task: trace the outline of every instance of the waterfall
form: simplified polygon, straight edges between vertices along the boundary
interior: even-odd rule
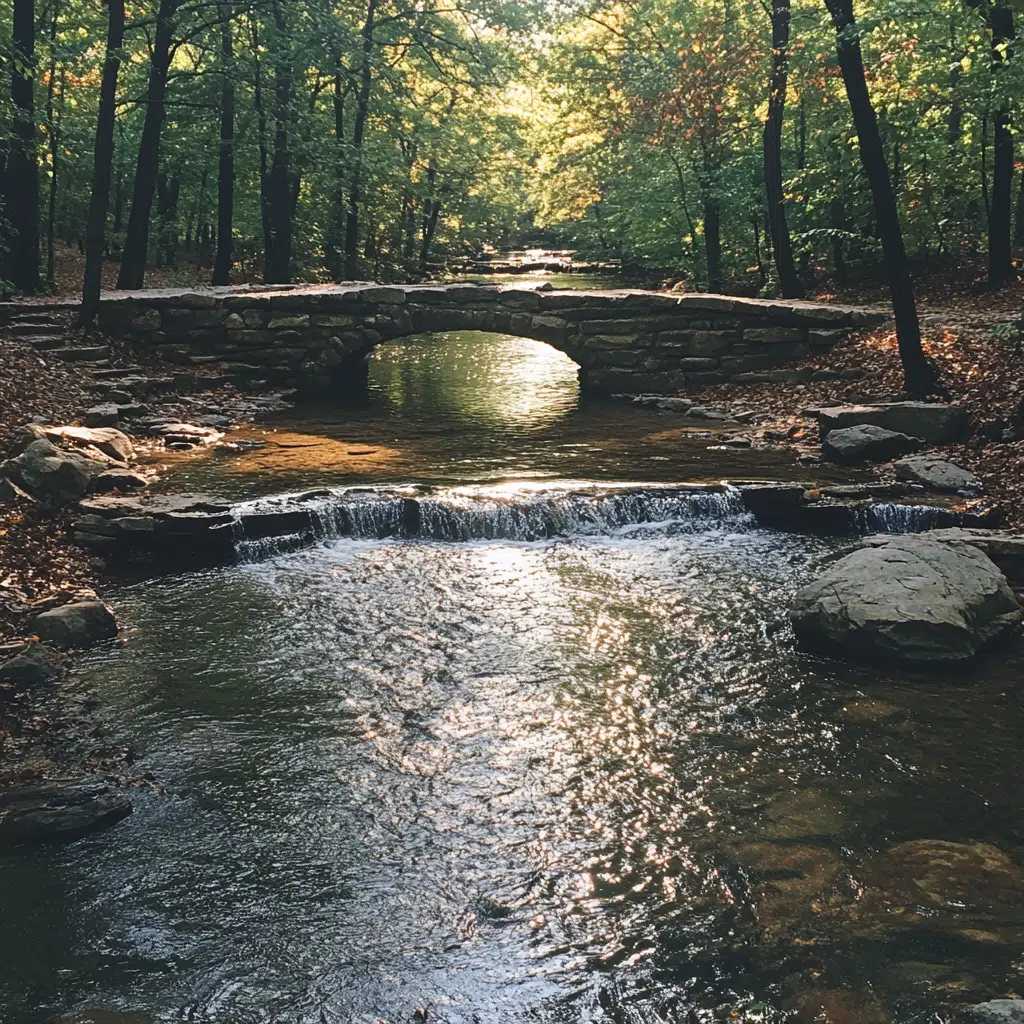
[[[859,533],[866,534],[875,533],[898,534],[918,533],[954,524],[954,517],[946,508],[930,505],[915,505],[892,503],[878,503],[858,511],[856,515],[856,523]]]
[[[366,489],[351,489],[269,499],[248,503],[236,509],[236,550],[243,561],[254,561],[290,551],[321,539],[350,538],[384,539],[389,537],[454,542],[485,540],[529,541],[618,534],[635,527],[699,533],[729,523],[748,526],[752,521],[734,488],[636,487],[629,488],[533,489],[512,492],[499,488],[424,494]]]

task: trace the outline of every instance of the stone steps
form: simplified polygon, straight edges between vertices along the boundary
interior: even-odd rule
[[[27,337],[37,335],[50,334],[56,332],[63,332],[65,326],[57,322],[39,320],[41,321],[24,322],[22,321],[15,322],[9,325],[9,329],[14,333],[22,337]]]
[[[108,360],[110,354],[108,346],[88,346],[59,348],[49,350],[48,354],[65,362],[91,362],[100,363]]]
[[[41,334],[24,339],[34,348],[38,350],[44,351],[56,349],[66,345],[67,340],[63,335],[57,334]]]
[[[132,365],[133,366],[99,369],[93,369],[88,371],[93,378],[100,380],[106,380],[140,374],[144,372],[142,366]]]

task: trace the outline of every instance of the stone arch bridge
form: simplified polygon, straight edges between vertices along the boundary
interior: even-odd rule
[[[219,360],[225,368],[311,393],[325,393],[362,379],[367,354],[381,342],[427,332],[469,330],[505,333],[542,341],[564,352],[579,365],[581,385],[592,392],[670,392],[765,371],[828,349],[850,330],[886,319],[877,311],[804,302],[759,300],[709,294],[672,294],[641,291],[561,291],[465,284],[402,286],[356,283],[324,286],[262,286],[108,293],[100,305],[100,325],[106,333],[129,340],[136,348],[185,365]]]

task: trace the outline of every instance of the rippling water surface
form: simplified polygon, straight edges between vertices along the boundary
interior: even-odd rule
[[[849,1010],[844,1020],[926,1022],[948,1004],[1006,994],[1023,981],[1017,960],[1024,945],[1024,797],[1019,781],[1021,659],[1003,655],[952,676],[922,677],[829,664],[796,653],[785,617],[789,598],[843,543],[757,531],[727,496],[716,502],[648,504],[647,522],[620,511],[557,539],[515,540],[341,539],[223,569],[113,586],[106,592],[127,631],[124,644],[90,653],[83,674],[101,698],[112,737],[130,743],[163,792],[137,792],[135,814],[114,828],[65,847],[0,858],[0,1018],[33,1023],[84,1005],[138,1012],[141,1021],[306,1022],[641,1022],[782,1021],[800,1005],[806,1022],[823,1006]],[[429,388],[412,373],[410,415],[427,424]],[[448,443],[448,470],[481,439],[468,427]],[[526,409],[534,399],[525,384],[514,397]]]

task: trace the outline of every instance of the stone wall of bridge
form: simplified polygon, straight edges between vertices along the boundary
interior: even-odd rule
[[[803,302],[756,300],[717,295],[681,295],[636,291],[547,291],[495,286],[392,286],[356,285],[211,288],[197,291],[162,290],[110,293],[101,302],[100,325],[106,333],[129,340],[138,349],[187,366],[216,360],[228,371],[313,393],[326,393],[358,381],[365,372],[365,357],[381,342],[428,332],[472,330],[509,334],[545,342],[566,353],[580,366],[581,386],[593,392],[676,392],[692,387],[765,371],[829,349],[850,330],[884,320],[876,311]]]

